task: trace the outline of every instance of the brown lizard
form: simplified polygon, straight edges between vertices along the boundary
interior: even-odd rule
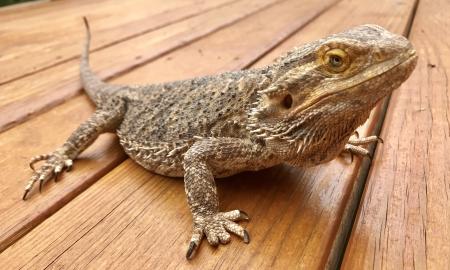
[[[35,182],[40,181],[40,188],[44,182],[59,175],[64,168],[70,169],[74,159],[96,139],[99,134],[106,132],[116,132],[126,153],[144,168],[159,174],[176,177],[184,176],[185,190],[193,218],[193,232],[186,256],[192,258],[203,237],[212,245],[225,244],[230,241],[230,232],[239,236],[248,244],[250,240],[249,233],[235,221],[248,220],[248,215],[240,210],[220,211],[215,179],[232,175],[243,171],[264,169],[281,163],[304,167],[311,166],[330,161],[343,151],[366,156],[370,153],[361,146],[378,140],[377,136],[362,138],[354,137],[355,129],[366,121],[372,108],[408,78],[418,61],[415,51],[407,39],[375,25],[363,25],[295,48],[266,67],[232,72],[180,81],[141,86],[108,85],[94,75],[89,66],[88,57],[90,38],[89,26],[86,19],[87,38],[81,60],[81,78],[84,88],[97,107],[93,115],[76,130],[63,145],[52,153],[35,157],[29,162],[32,169],[35,162],[45,160],[44,164],[33,173],[25,189],[24,200]]]

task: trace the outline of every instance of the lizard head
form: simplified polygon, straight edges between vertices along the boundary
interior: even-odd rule
[[[417,62],[417,56],[411,44],[406,38],[392,33],[376,25],[362,25],[308,44],[295,48],[264,69],[267,78],[261,85],[257,95],[257,100],[249,111],[249,128],[252,134],[264,140],[276,148],[280,148],[280,144],[287,144],[289,150],[295,148],[297,155],[310,144],[323,142],[336,144],[348,139],[354,130],[366,120],[371,110],[379,100],[388,95],[409,77]]]

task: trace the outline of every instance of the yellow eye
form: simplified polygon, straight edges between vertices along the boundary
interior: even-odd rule
[[[324,64],[328,67],[329,71],[333,72],[335,73],[344,71],[349,65],[349,59],[348,54],[344,51],[340,49],[332,49],[328,51],[327,51],[324,56]]]
[[[342,66],[343,62],[343,60],[340,56],[336,55],[331,55],[329,58],[329,64],[334,67],[338,68],[338,67]]]

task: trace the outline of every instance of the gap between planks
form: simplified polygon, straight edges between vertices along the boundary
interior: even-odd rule
[[[342,220],[337,234],[337,238],[332,248],[332,251],[328,263],[331,268],[338,269],[341,267],[345,252],[347,248],[351,232],[356,220],[357,212],[362,199],[364,189],[365,189],[370,169],[372,164],[372,160],[368,159],[363,160],[360,168],[358,171],[354,185],[346,206],[343,212]],[[392,95],[388,95],[381,103],[377,119],[373,127],[373,133],[370,135],[375,135],[380,136],[390,101]],[[408,37],[410,33],[419,2],[419,0],[414,0],[411,13],[409,15],[405,28],[402,32],[403,36]],[[373,159],[377,159],[376,150],[377,144],[369,145],[368,149],[372,155]],[[400,91],[398,88],[396,91]]]
[[[390,269],[409,268],[426,269],[448,269],[450,262],[448,255],[450,254],[450,202],[449,197],[450,187],[448,183],[450,168],[448,161],[450,122],[448,116],[450,110],[448,91],[448,75],[450,71],[449,38],[448,1],[432,1],[420,0],[410,33],[410,39],[415,46],[419,57],[416,69],[409,79],[404,84],[405,90],[393,93],[385,122],[391,127],[381,130],[385,137],[385,144],[377,149],[377,154],[385,157],[376,161],[372,166],[359,208],[342,266],[346,269],[370,268],[377,269],[385,268]]]

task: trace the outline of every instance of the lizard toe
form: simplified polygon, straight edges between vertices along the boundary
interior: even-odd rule
[[[217,231],[218,231],[217,228],[212,228],[212,226],[207,226],[204,230],[207,240],[211,246],[218,246],[219,244],[219,239]]]
[[[35,171],[34,164],[40,161],[49,159],[51,155],[49,154],[45,154],[47,155],[39,155],[35,156],[31,159],[29,163],[29,167],[34,171]]]
[[[245,212],[241,210],[231,210],[233,211],[224,212],[221,214],[223,218],[233,221],[240,221],[244,220],[247,221],[250,219],[248,214]]]
[[[367,157],[371,158],[371,156],[370,152],[366,149],[362,147],[351,144],[346,144],[344,150],[342,151],[350,153],[352,156],[352,162],[353,160],[353,155],[358,155],[363,157]]]
[[[244,242],[248,244],[250,242],[250,238],[248,233],[243,227],[238,224],[234,222],[229,220],[225,220],[223,223],[223,225],[227,231],[232,233],[242,238]]]

